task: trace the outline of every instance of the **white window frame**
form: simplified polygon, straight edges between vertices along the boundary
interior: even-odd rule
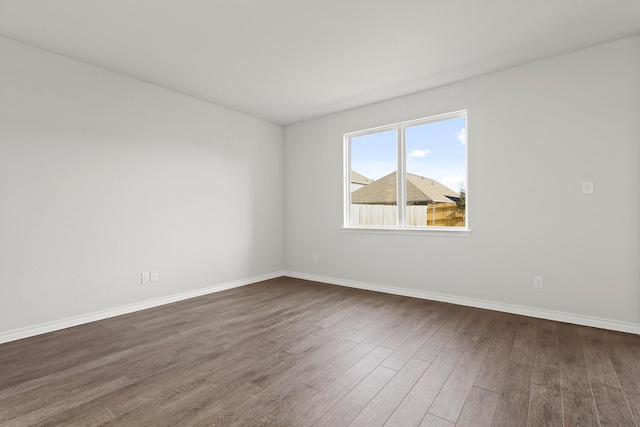
[[[400,234],[427,234],[457,236],[468,236],[472,233],[469,224],[469,199],[468,150],[469,138],[467,109],[453,112],[381,126],[344,134],[343,143],[344,174],[343,183],[344,204],[343,231]],[[408,127],[448,120],[456,118],[465,118],[466,143],[465,148],[465,173],[467,180],[465,191],[465,227],[423,226],[406,226],[406,149],[405,132]],[[397,163],[397,226],[357,226],[351,224],[351,138],[387,131],[396,129]]]

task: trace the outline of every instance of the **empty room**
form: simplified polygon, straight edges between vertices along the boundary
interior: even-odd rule
[[[640,3],[636,0],[211,0],[50,1],[0,0],[0,426],[640,426]]]

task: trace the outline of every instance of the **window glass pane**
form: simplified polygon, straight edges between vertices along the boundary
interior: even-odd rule
[[[406,129],[405,137],[406,149],[406,226],[465,227],[466,223],[466,119],[462,117],[411,126]]]
[[[396,130],[390,130],[350,138],[350,151],[351,196],[350,219],[352,226],[397,226],[397,135]]]

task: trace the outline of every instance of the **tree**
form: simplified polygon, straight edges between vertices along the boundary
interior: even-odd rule
[[[456,202],[457,208],[463,212],[466,212],[466,192],[463,184],[461,184],[459,193],[460,195],[459,199]]]

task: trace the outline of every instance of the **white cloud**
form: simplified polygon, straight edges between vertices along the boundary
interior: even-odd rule
[[[462,144],[466,144],[466,128],[462,128],[461,130],[456,132],[456,137]]]
[[[415,150],[413,150],[409,155],[410,158],[413,158],[424,157],[431,152],[427,149],[422,150],[418,149]]]

